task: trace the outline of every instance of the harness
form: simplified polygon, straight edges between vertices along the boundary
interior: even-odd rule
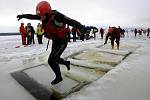
[[[66,24],[59,22],[54,19],[54,14],[51,18],[50,16],[48,23],[45,25],[44,26],[44,31],[47,35],[48,40],[49,39],[58,38],[63,38],[65,36],[66,32],[66,27],[65,29]]]

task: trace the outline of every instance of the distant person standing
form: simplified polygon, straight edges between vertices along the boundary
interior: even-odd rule
[[[148,27],[147,32],[147,37],[149,37],[150,29]]]
[[[71,31],[72,31],[73,38],[73,42],[76,42],[76,39],[77,29],[73,27]]]
[[[32,23],[28,23],[27,26],[29,29],[30,27],[31,35],[31,43],[34,44],[35,44],[34,36],[35,32],[35,31],[32,25],[30,24]]]
[[[26,33],[27,37],[27,45],[31,45],[31,27],[30,29],[29,24],[27,24],[27,26],[25,28]]]
[[[20,25],[19,29],[21,36],[22,41],[22,45],[26,45],[26,35],[25,30],[24,23],[21,23],[21,27]]]
[[[42,24],[38,23],[36,30],[37,39],[39,44],[43,44],[42,40],[44,32],[44,30],[42,28]]]
[[[34,40],[35,31],[32,25],[31,24],[30,22],[29,25],[31,29],[31,43],[35,44],[35,38]]]
[[[134,34],[136,38],[137,35],[137,29],[135,27]]]
[[[102,28],[100,28],[101,39],[103,39],[104,31],[104,29]]]
[[[70,40],[71,36],[70,38],[71,31],[69,27],[69,26],[68,24],[66,30],[68,42],[72,42]]]

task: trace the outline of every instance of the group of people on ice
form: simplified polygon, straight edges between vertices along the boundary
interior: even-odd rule
[[[150,28],[145,29],[141,29],[135,28],[134,30],[134,34],[136,38],[137,36],[137,34],[141,36],[143,34],[147,36],[149,39],[150,37],[149,38]],[[146,35],[146,33],[147,33],[147,34]]]
[[[93,27],[93,29],[91,25],[91,30],[87,31],[86,33],[82,34],[79,29],[73,27],[70,29],[68,25],[67,29],[69,30],[67,33],[68,43],[69,41],[70,43],[72,38],[73,42],[76,42],[77,39],[84,41],[86,39],[87,40],[91,38],[95,38],[94,39],[96,38],[96,34],[98,31],[99,30],[95,27]],[[90,36],[90,33],[93,34],[93,37]]]
[[[67,61],[60,57],[61,55],[64,51],[67,46],[67,45],[70,40],[70,33],[72,32],[74,43],[76,40],[76,34],[78,34],[79,35],[81,40],[84,41],[84,38],[89,39],[90,37],[90,32],[92,32],[94,39],[96,38],[96,34],[98,31],[98,29],[97,28],[93,26],[89,26],[83,25],[79,22],[75,20],[68,17],[61,13],[56,10],[52,10],[51,5],[46,1],[42,1],[38,3],[36,7],[36,14],[25,14],[17,15],[17,19],[19,20],[23,18],[34,20],[39,20],[43,23],[42,24],[38,24],[39,30],[35,33],[41,32],[40,35],[43,35],[43,33],[45,37],[52,40],[52,45],[51,52],[48,59],[48,63],[55,74],[56,77],[55,78],[51,83],[53,85],[58,83],[62,81],[63,79],[60,70],[59,64],[61,64],[65,65],[68,71],[70,70],[70,61]],[[124,32],[119,26],[118,28],[114,27],[109,27],[108,32],[106,36],[106,39],[104,44],[106,44],[109,38],[111,41],[111,45],[113,50],[114,48],[114,43],[115,41],[117,45],[117,49],[119,49],[119,44],[121,35],[122,36],[124,36]],[[32,37],[32,29],[33,28],[27,26],[32,26],[31,25],[27,25],[24,32],[28,33],[29,37],[31,35]],[[104,30],[102,27],[99,32],[101,35],[101,39],[103,39],[104,31]],[[71,25],[72,29],[70,30],[69,26],[70,27]],[[36,36],[39,37],[39,41],[41,37],[40,36]],[[25,38],[21,40],[25,41]],[[26,42],[23,42],[23,44],[26,44]],[[30,42],[27,42],[27,44],[30,44]],[[22,29],[23,28],[20,28],[20,32]],[[24,37],[23,35],[22,33],[22,37]],[[24,23],[20,24],[23,25],[23,24]]]
[[[30,24],[32,23],[27,23],[27,26],[24,27],[24,23],[21,23],[20,27],[19,28],[20,33],[21,35],[22,41],[22,45],[28,45],[35,44],[34,34],[35,35],[36,33],[37,39],[39,44],[42,44],[42,37],[44,33],[44,30],[42,28],[42,24],[38,23],[37,27],[36,28],[36,32],[34,29],[32,25]]]

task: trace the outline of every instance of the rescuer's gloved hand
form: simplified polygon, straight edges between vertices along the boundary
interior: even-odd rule
[[[22,15],[17,15],[18,22],[20,19],[22,19]]]
[[[85,26],[81,31],[82,34],[89,33],[90,33],[91,29],[91,27],[89,26]]]

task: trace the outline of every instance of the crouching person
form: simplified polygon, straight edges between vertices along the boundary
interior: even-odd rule
[[[117,46],[118,51],[119,50],[120,38],[120,33],[118,29],[119,28],[113,27],[109,27],[108,32],[106,36],[105,43],[103,44],[107,44],[108,38],[112,41],[111,42],[112,49],[114,49],[114,42],[116,42]]]

